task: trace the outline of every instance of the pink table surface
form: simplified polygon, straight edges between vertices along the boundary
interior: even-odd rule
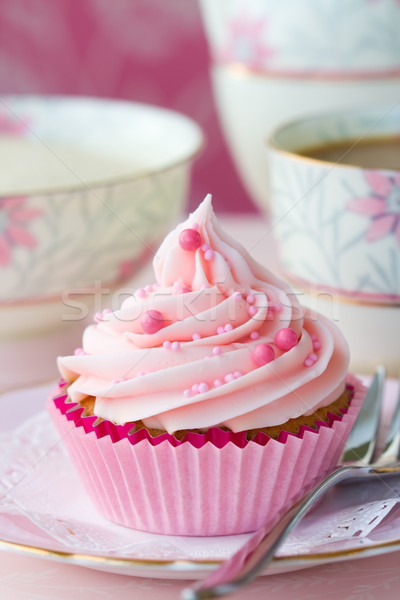
[[[187,583],[178,581],[132,577],[103,573],[84,568],[49,561],[34,557],[29,557],[2,551],[0,558],[0,597],[5,600],[67,600],[81,598],[88,600],[105,600],[117,598],[121,600],[152,600],[159,599],[168,600],[179,599],[180,593]],[[399,567],[400,551],[394,553],[352,561],[328,564],[318,567],[281,575],[275,575],[259,578],[248,587],[231,597],[248,598],[252,600],[275,598],[282,600],[321,600],[391,600],[399,598],[400,571]]]
[[[129,599],[177,599],[188,581],[154,579],[112,574],[37,557],[3,550],[0,554],[0,600],[64,600],[82,597],[86,600]],[[233,597],[242,598],[266,599],[271,598],[304,600],[319,599],[323,597],[327,600],[391,600],[399,597],[400,571],[398,564],[400,560],[400,550],[386,554],[344,562],[333,562],[320,566],[277,575],[263,576]],[[232,235],[239,226],[242,231],[252,232],[249,238],[254,244],[255,219],[253,215],[239,219],[225,219],[224,223]],[[36,368],[40,368],[40,362],[47,361],[50,350],[46,345],[50,342],[44,338],[38,341],[35,354]],[[256,257],[261,258],[269,247],[266,239],[251,252]],[[151,281],[151,266],[136,277],[135,284],[142,281]],[[22,408],[16,406],[10,418],[18,421]],[[29,410],[24,409],[25,416],[40,409],[30,405]],[[265,225],[258,223],[257,240],[263,238],[261,228]],[[44,375],[49,376],[48,365],[42,365]],[[15,380],[15,385],[22,382]]]

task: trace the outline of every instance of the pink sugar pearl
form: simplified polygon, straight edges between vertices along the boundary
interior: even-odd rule
[[[201,337],[201,335],[200,334],[196,332],[197,333],[193,333],[192,338],[193,341],[196,341],[200,339]]]
[[[209,249],[205,251],[204,255],[204,259],[207,261],[212,261],[214,258],[214,254],[213,250]]]
[[[250,333],[250,338],[253,340],[257,340],[259,337],[259,333],[256,331],[254,331]]]
[[[175,281],[173,285],[174,285],[174,291],[178,293],[180,293],[182,291],[183,287],[183,285],[181,281]]]
[[[251,354],[251,357],[254,363],[258,366],[263,366],[274,360],[275,356],[275,352],[272,346],[268,344],[259,344],[254,347]]]
[[[146,334],[153,334],[157,332],[164,327],[164,321],[162,313],[160,311],[152,309],[145,312],[141,318],[140,323],[143,330]]]
[[[174,341],[173,343],[172,341],[171,347],[172,351],[176,351],[175,352],[180,350],[180,343],[178,341]]]
[[[222,386],[222,381],[220,379],[216,379],[213,383],[214,387],[216,388]]]
[[[191,228],[189,228],[182,231],[179,236],[179,244],[183,250],[188,251],[193,251],[197,249],[201,246],[201,237],[198,231]]]
[[[208,392],[209,388],[208,384],[204,382],[201,382],[199,385],[198,389],[200,394]]]
[[[222,351],[220,347],[219,346],[215,346],[217,347],[214,347],[212,351],[214,356],[218,356],[221,355]]]
[[[291,349],[298,344],[298,340],[297,333],[291,328],[283,328],[278,330],[275,336],[275,344],[279,349],[283,351],[287,351]]]
[[[225,375],[224,380],[227,384],[228,383],[234,380],[235,378],[233,373],[227,373],[229,374]]]

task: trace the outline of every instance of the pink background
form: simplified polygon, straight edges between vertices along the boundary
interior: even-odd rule
[[[68,94],[120,98],[164,106],[187,114],[200,124],[206,135],[205,149],[194,165],[189,201],[190,208],[194,208],[207,193],[213,193],[214,209],[237,212],[256,210],[239,181],[222,136],[213,100],[209,72],[210,60],[197,0],[0,0],[0,94],[13,93]]]

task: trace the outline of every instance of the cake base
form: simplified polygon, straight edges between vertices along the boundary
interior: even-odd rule
[[[181,443],[168,433],[152,438],[145,429],[131,434],[128,426],[117,426],[107,421],[97,424],[96,417],[82,416],[82,409],[66,401],[66,394],[62,394],[48,402],[48,410],[95,506],[104,517],[124,526],[148,532],[173,535],[208,536],[236,534],[253,531],[286,507],[293,497],[297,496],[318,477],[322,477],[335,466],[364,399],[365,387],[354,377],[349,374],[346,378],[348,393],[351,397],[350,407],[342,416],[329,416],[329,422],[316,422],[314,428],[301,425],[298,434],[281,431],[276,440],[260,432],[251,440],[238,445],[235,439],[239,434],[224,432],[216,427],[202,435],[189,432]]]
[[[298,434],[302,428],[306,427],[317,430],[320,422],[329,423],[330,419],[329,415],[334,415],[341,416],[348,408],[351,399],[349,389],[347,387],[335,401],[328,405],[318,409],[309,415],[304,415],[291,419],[280,425],[275,426],[251,429],[245,432],[246,440],[253,440],[259,433],[263,433],[273,439],[277,439],[282,431],[294,434]],[[132,433],[145,429],[152,438],[166,434],[165,430],[147,427],[140,420],[128,424]],[[87,397],[79,402],[84,411],[82,416],[96,416],[95,411],[95,397]],[[199,429],[185,429],[176,431],[172,434],[177,440],[182,441],[188,433],[204,434],[207,431]],[[232,434],[230,429],[221,425],[219,429]],[[98,417],[99,421],[104,420]]]

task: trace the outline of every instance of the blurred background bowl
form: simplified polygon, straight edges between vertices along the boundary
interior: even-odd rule
[[[284,122],[308,114],[317,114],[333,110],[385,103],[388,107],[400,98],[400,78],[377,78],[354,80],[328,80],[316,78],[312,79],[275,77],[247,70],[237,65],[214,65],[212,69],[212,79],[214,92],[222,128],[239,174],[245,186],[256,205],[265,213],[269,212],[270,200],[268,168],[266,163],[265,140],[275,127]]]
[[[391,375],[396,377],[399,363],[400,318],[400,106],[347,110],[311,117],[301,118],[278,127],[269,139],[269,162],[271,177],[271,223],[282,275],[300,295],[300,301],[336,321],[349,343],[353,370],[370,373],[378,364],[384,364]]]
[[[250,68],[265,72],[279,72],[286,75],[303,73],[311,77],[316,74],[329,75],[379,76],[383,73],[400,73],[400,43],[398,34],[400,23],[400,9],[398,0],[373,1],[369,0],[304,0],[300,2],[296,0],[250,0],[199,0],[212,56],[216,62],[243,64]]]
[[[79,97],[3,96],[0,103],[0,155],[2,163],[0,186],[0,274],[0,339],[23,337],[57,328],[70,321],[84,319],[82,306],[92,306],[102,296],[121,286],[151,257],[164,236],[179,219],[185,206],[191,162],[202,146],[204,136],[196,123],[182,114],[153,106],[130,102]]]
[[[225,138],[242,182],[256,205],[268,214],[269,206],[268,170],[265,161],[265,139],[276,126],[295,117],[344,108],[397,102],[400,97],[400,4],[395,0],[384,2],[336,0],[308,0],[301,2],[294,0],[251,0],[200,0],[203,20],[211,55],[213,91]]]

